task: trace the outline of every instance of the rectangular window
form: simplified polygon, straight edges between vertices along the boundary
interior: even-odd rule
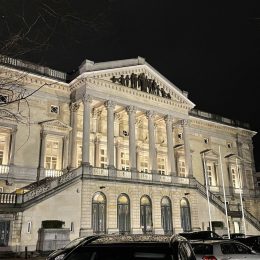
[[[185,165],[185,161],[183,160],[179,160],[179,176],[181,177],[185,177],[186,175]]]
[[[82,146],[83,145],[79,144],[77,146],[77,161],[78,167],[80,167],[82,162]]]
[[[103,168],[107,168],[107,151],[103,148],[101,148],[100,151],[100,167]]]
[[[74,232],[74,222],[71,222],[70,229],[71,232]]]
[[[27,224],[27,233],[31,233],[32,223],[30,220]]]
[[[148,156],[142,156],[140,159],[140,171],[143,172],[148,173]]]
[[[125,152],[121,152],[120,157],[121,162],[121,166],[122,170],[127,170],[128,172],[129,168],[129,154]]]
[[[208,184],[209,186],[213,186],[213,169],[212,165],[207,165],[207,170],[208,180]]]
[[[10,144],[9,146],[10,134],[8,133],[0,133],[0,165],[7,165],[8,163],[9,148]]]
[[[4,164],[3,163],[3,159],[4,151],[2,150],[0,150],[0,165]],[[0,149],[1,149],[1,148],[0,147]]]
[[[166,162],[165,158],[159,157],[157,160],[158,170],[159,174],[165,175],[166,173],[166,169],[165,171],[166,165],[165,167]]]
[[[45,165],[45,168],[48,169],[58,170],[59,169],[58,164],[59,156],[60,152],[59,141],[53,140],[47,140],[46,147]]]
[[[239,188],[240,186],[238,172],[239,174],[239,167],[237,172],[237,168],[236,166],[232,166],[231,168],[231,172],[232,186],[235,188]]]

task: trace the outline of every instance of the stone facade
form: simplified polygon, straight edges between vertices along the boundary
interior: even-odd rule
[[[120,232],[140,233],[144,232],[163,233],[167,232],[176,233],[186,230],[204,230],[210,228],[209,222],[223,222],[222,234],[227,231],[227,227],[224,202],[229,202],[228,218],[231,232],[242,231],[251,234],[259,233],[259,195],[259,189],[255,188],[252,138],[256,133],[241,123],[232,120],[194,109],[195,105],[188,98],[186,92],[179,89],[148,64],[144,59],[140,58],[110,62],[96,63],[86,60],[79,68],[79,73],[74,75],[69,79],[66,74],[38,66],[34,73],[27,71],[29,65],[17,60],[2,60],[0,77],[13,79],[22,78],[22,85],[28,93],[35,91],[19,108],[20,121],[15,119],[1,110],[0,135],[0,165],[1,209],[0,222],[10,222],[8,244],[15,250],[23,251],[26,245],[30,250],[37,250],[38,233],[44,220],[60,220],[65,222],[65,228],[70,229],[70,239],[99,232],[111,233]],[[11,103],[7,108],[14,113],[18,112],[17,107]],[[120,196],[127,198],[127,202],[120,202]],[[150,202],[143,205],[142,198]],[[123,208],[128,215],[120,214]],[[8,93],[3,93],[2,98],[8,97]],[[122,224],[128,229],[122,231]],[[123,215],[127,222],[121,221]]]

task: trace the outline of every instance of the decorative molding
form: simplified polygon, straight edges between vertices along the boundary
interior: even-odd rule
[[[56,130],[60,131],[67,132],[72,130],[72,128],[66,124],[58,120],[54,119],[55,120],[50,120],[41,122],[39,123],[42,127],[43,131],[50,130]]]
[[[69,107],[70,106],[71,113],[72,112],[77,112],[80,106],[80,102],[72,102],[74,103],[70,103]]]

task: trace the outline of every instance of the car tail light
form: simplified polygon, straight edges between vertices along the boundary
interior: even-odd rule
[[[203,256],[202,260],[216,260],[218,259],[214,256]]]

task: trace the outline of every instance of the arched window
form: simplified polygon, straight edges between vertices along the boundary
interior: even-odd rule
[[[121,234],[125,234],[130,233],[130,203],[129,198],[126,194],[122,194],[118,197],[117,204],[118,223],[119,233]]]
[[[165,234],[171,234],[173,233],[172,222],[172,217],[171,202],[169,198],[167,197],[163,197],[161,201],[161,212],[162,226]]]
[[[191,223],[190,208],[188,200],[186,198],[182,198],[180,203],[181,215],[181,225],[183,229],[184,232],[191,231]]]
[[[142,229],[144,234],[151,232],[152,232],[152,225],[153,227],[152,220],[152,207],[150,198],[146,195],[145,195],[141,197],[140,206],[140,220]]]
[[[105,233],[106,227],[106,198],[104,194],[100,192],[98,192],[94,194],[92,202],[92,220],[93,232],[96,233]]]

